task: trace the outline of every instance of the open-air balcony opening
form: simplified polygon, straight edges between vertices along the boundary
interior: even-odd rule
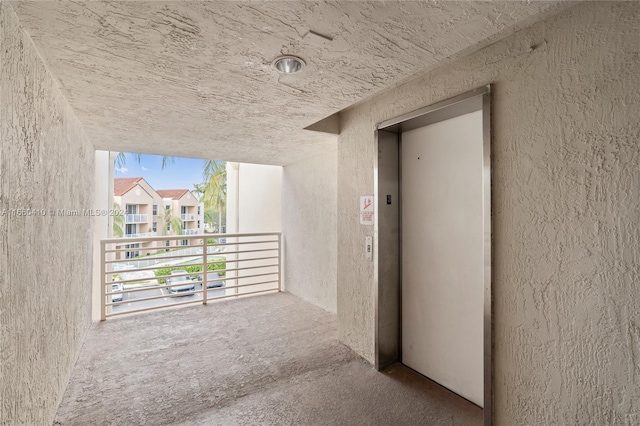
[[[280,290],[282,286],[282,245],[280,233],[280,217],[279,194],[281,166],[261,166],[263,177],[246,175],[242,182],[265,195],[262,202],[238,184],[238,179],[227,182],[228,165],[221,161],[120,153],[108,157],[114,162],[112,202],[115,214],[109,216],[108,234],[100,241],[99,319],[104,320],[109,317],[146,311],[163,307],[201,303],[227,298]],[[243,210],[251,210],[250,215],[239,211],[243,199]],[[228,190],[235,202],[227,203]]]

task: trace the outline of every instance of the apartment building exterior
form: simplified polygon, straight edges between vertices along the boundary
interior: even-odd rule
[[[131,238],[179,234],[188,235],[195,235],[201,233],[203,228],[203,207],[188,189],[164,190],[155,190],[143,177],[134,177],[132,178],[115,178],[113,195],[114,201],[124,213],[123,238]],[[120,253],[121,258],[131,258],[151,253],[156,247],[155,243],[147,242],[145,243],[126,244],[121,248],[129,248],[133,250]],[[173,229],[169,220],[165,224],[164,212],[167,208],[171,209],[172,216],[180,218],[182,222],[182,228],[180,234]],[[187,241],[180,241],[175,244],[188,245]]]
[[[172,216],[180,218],[182,229],[178,234],[171,223],[164,224],[167,230],[167,234],[172,235],[180,234],[183,235],[195,235],[201,233],[204,227],[204,208],[203,204],[199,202],[192,192],[186,189],[169,189],[165,190],[158,190],[157,192],[162,199],[164,209],[171,208]],[[181,240],[176,244],[183,245],[188,245],[188,240]]]
[[[114,179],[114,191],[113,195],[114,201],[125,213],[124,218],[124,224],[122,224],[123,237],[128,238],[155,236],[158,229],[158,221],[162,219],[158,214],[158,208],[162,203],[162,199],[154,189],[142,177],[136,177],[132,178],[118,178]],[[135,257],[151,249],[151,243],[145,243],[127,244],[122,248],[130,248],[135,249],[130,252],[119,253],[125,258]]]

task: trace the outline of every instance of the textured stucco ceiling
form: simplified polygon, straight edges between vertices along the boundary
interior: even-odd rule
[[[316,122],[462,52],[469,51],[565,7],[556,2],[453,2],[392,2],[330,1],[239,2],[223,1],[191,2],[56,2],[30,1],[11,2],[25,30],[29,33],[97,149],[116,150],[282,165],[316,154],[335,146],[335,137],[302,129]],[[284,77],[273,70],[270,63],[281,54],[299,55],[308,63],[303,73]],[[304,36],[310,30],[330,36],[333,40],[319,47]]]

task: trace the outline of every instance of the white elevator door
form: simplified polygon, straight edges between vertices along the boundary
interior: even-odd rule
[[[482,111],[477,111],[402,133],[401,147],[402,223],[402,363],[478,405],[483,407],[483,233],[482,158],[483,154]]]

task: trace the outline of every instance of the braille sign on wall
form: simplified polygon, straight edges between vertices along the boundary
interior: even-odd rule
[[[374,225],[374,211],[373,200],[374,198],[372,194],[367,196],[360,196],[360,225]]]

